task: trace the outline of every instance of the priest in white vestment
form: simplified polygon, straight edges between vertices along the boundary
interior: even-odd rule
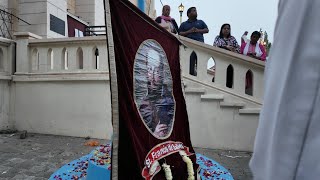
[[[265,94],[263,106],[260,116],[259,125],[255,142],[254,151],[250,164],[251,169],[255,180],[320,180],[320,69],[320,0],[279,0],[279,13],[274,36],[274,43],[266,66],[265,81]]]

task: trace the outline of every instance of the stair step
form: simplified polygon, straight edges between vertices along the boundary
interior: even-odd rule
[[[220,105],[220,107],[226,107],[224,108],[233,107],[243,108],[245,105],[245,103],[241,102],[221,102]]]
[[[239,114],[260,114],[261,108],[246,108],[244,109],[239,109]]]
[[[186,88],[185,91],[185,93],[189,93],[204,94],[206,92],[204,88]]]
[[[216,100],[220,101],[224,100],[224,95],[222,94],[207,94],[205,95],[201,95],[201,99],[204,100]]]

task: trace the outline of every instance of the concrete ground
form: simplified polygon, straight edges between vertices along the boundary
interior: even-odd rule
[[[71,161],[89,153],[94,148],[92,147],[84,146],[85,138],[68,137],[38,134],[29,134],[26,139],[19,139],[19,133],[13,134],[0,134],[0,180],[12,179],[17,180],[37,180],[48,179],[53,172],[63,165]],[[233,176],[235,180],[248,180],[252,179],[250,171],[248,167],[248,163],[252,153],[209,149],[195,148],[196,152],[203,154],[215,160],[229,170]],[[99,139],[100,143],[105,143],[106,141]]]

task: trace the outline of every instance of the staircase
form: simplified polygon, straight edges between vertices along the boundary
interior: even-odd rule
[[[264,73],[265,63],[252,58],[228,51],[192,40],[183,37],[179,37],[183,44],[180,49],[180,58],[183,80],[183,84],[190,126],[192,144],[197,147],[216,149],[226,149],[244,151],[252,151],[261,108],[262,104],[263,92]],[[250,95],[246,94],[247,83],[251,83],[251,88]],[[209,61],[214,61],[214,67],[208,67]]]
[[[188,83],[184,83],[185,91],[185,96],[189,119],[192,143],[196,147],[220,149],[228,149],[244,151],[252,151],[261,106],[248,101],[248,100],[239,98],[227,93],[219,91],[215,91],[214,88],[205,87],[195,83],[191,85]],[[195,87],[196,84],[199,87]]]

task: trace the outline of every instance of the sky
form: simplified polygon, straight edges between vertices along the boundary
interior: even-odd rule
[[[198,15],[198,19],[203,20],[207,25],[209,29],[209,33],[204,35],[205,43],[212,45],[215,37],[218,35],[222,24],[227,23],[231,24],[231,33],[237,40],[240,44],[240,39],[244,32],[247,31],[249,32],[248,38],[250,38],[251,33],[256,30],[259,31],[261,27],[263,31],[267,31],[269,37],[269,41],[272,43],[275,24],[277,16],[277,12],[278,0],[155,0],[155,5],[157,16],[161,15],[162,9],[162,5],[160,1],[162,1],[163,5],[170,5],[171,9],[171,17],[173,17],[179,25],[180,23],[180,14],[178,10],[178,7],[181,3],[185,6],[182,18],[184,22],[188,19],[186,13],[188,8],[194,6],[197,8]]]

